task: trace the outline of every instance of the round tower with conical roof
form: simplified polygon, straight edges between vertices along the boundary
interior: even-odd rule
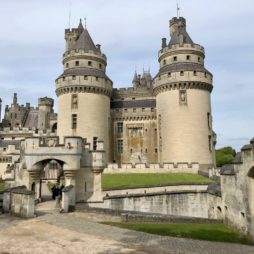
[[[108,155],[110,116],[110,100],[113,84],[106,74],[107,57],[101,51],[100,45],[95,45],[86,27],[84,28],[81,21],[77,29],[65,29],[66,50],[63,56],[64,73],[56,79],[56,93],[58,97],[58,128],[57,132],[61,141],[66,136],[80,136],[86,138],[91,145],[91,149],[96,149],[96,140],[103,140]]]
[[[204,66],[205,52],[203,47],[193,42],[186,30],[186,20],[182,17],[178,18],[174,17],[170,22],[170,34],[171,38],[168,45],[165,38],[162,39],[162,47],[159,53],[159,59],[160,69],[153,82],[153,90],[156,97],[158,126],[159,158],[160,162],[172,162],[176,163],[187,162],[189,163],[198,162],[201,168],[206,168],[214,165],[214,145],[212,125],[211,100],[212,82],[213,76]]]

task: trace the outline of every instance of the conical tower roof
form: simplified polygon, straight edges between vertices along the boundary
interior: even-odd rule
[[[93,50],[93,51],[97,51],[97,49],[87,29],[85,27],[82,32],[80,36],[76,42],[75,46],[74,44],[74,49],[77,50],[82,49],[86,51]]]

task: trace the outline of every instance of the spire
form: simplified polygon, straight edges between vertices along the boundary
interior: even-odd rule
[[[137,71],[135,69],[134,78],[133,76],[133,81],[131,82],[137,82],[138,80]]]
[[[84,28],[82,23],[82,19],[81,18],[79,24],[78,29],[82,29],[83,31]]]
[[[80,36],[76,42],[74,46],[74,49],[77,50],[82,49],[86,51],[92,50],[97,51],[99,51],[98,50],[95,45],[87,29],[83,29],[83,30]]]

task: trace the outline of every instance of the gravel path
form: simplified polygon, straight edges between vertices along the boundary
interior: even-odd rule
[[[99,224],[98,221],[111,220],[118,222],[119,218],[105,215],[80,213],[60,214],[54,210],[52,201],[40,204],[37,208],[39,216],[36,218],[28,220],[23,220],[4,215],[0,215],[0,254],[28,254],[32,253],[63,254],[82,254],[118,254],[122,253],[131,254],[162,254],[166,253],[171,254],[254,254],[254,247],[236,244],[219,243],[178,238],[153,235]]]

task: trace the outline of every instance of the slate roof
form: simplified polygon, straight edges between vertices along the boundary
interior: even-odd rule
[[[38,124],[38,115],[39,111],[37,110],[30,110],[30,111],[27,117],[26,121],[24,125],[25,128],[37,128]]]
[[[169,72],[173,72],[188,71],[199,71],[206,72],[211,75],[212,75],[203,65],[196,63],[189,63],[185,62],[187,63],[176,63],[164,66],[160,69],[158,75],[157,73],[156,77],[161,74]]]
[[[20,142],[22,141],[18,140],[0,140],[0,147],[5,148],[9,146],[7,145],[15,145],[15,146],[17,150],[20,146]]]
[[[180,44],[180,36],[182,33],[183,37],[183,44],[194,44],[191,38],[187,32],[185,31],[184,31],[181,33],[180,34],[178,27],[175,32],[172,36],[170,41],[168,45],[168,47],[172,47],[171,46],[176,44]]]
[[[108,76],[101,70],[90,68],[84,68],[78,67],[80,68],[73,68],[65,70],[63,74],[58,77],[59,78],[63,77],[64,76],[93,76],[102,78],[106,78],[110,80]]]
[[[82,32],[80,36],[76,42],[74,46],[74,49],[77,50],[82,49],[86,51],[92,50],[97,51],[98,51],[89,33],[87,29],[85,27]]]

